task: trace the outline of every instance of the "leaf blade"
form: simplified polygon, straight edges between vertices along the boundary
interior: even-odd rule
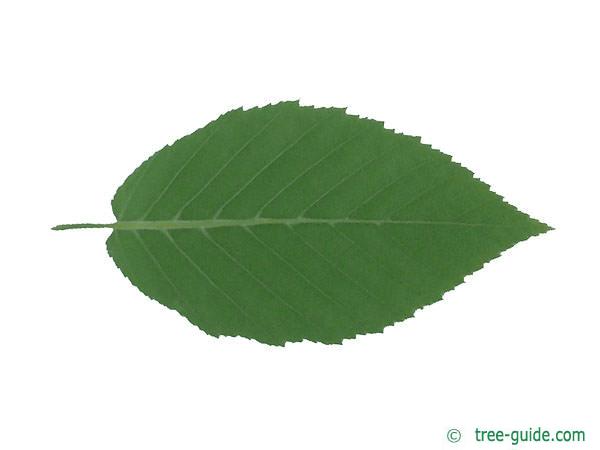
[[[394,133],[378,122],[351,116],[338,109],[301,107],[294,101],[245,111],[235,110],[150,157],[121,185],[112,202],[117,222],[107,244],[109,253],[123,272],[143,293],[176,310],[211,335],[239,335],[276,345],[305,339],[332,344],[360,334],[381,331],[384,327],[412,316],[415,310],[440,299],[443,293],[461,283],[468,275],[516,243],[551,229],[510,205],[448,156],[421,143],[419,139]],[[143,238],[137,249],[129,234]],[[173,279],[172,286],[156,277]],[[144,257],[144,244],[151,254]]]

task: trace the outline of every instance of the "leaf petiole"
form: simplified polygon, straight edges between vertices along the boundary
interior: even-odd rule
[[[100,224],[82,223],[77,224],[63,224],[52,227],[52,230],[63,230],[74,229],[95,228],[114,228],[115,223],[109,224]]]

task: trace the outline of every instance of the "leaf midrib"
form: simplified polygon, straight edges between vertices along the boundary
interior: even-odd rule
[[[435,225],[444,226],[479,227],[524,228],[521,226],[498,224],[443,221],[410,220],[375,219],[338,218],[309,218],[305,217],[287,218],[261,218],[229,219],[180,220],[154,220],[120,221],[113,223],[97,224],[89,223],[56,225],[53,230],[61,230],[83,228],[111,228],[117,230],[158,230],[181,229],[202,229],[236,227],[250,227],[264,225],[280,225],[289,226],[307,224],[336,225],[340,224],[359,225]]]

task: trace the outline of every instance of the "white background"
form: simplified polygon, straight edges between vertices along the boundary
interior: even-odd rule
[[[599,406],[598,186],[600,17],[592,2],[414,2],[250,2],[128,2],[2,1],[0,8],[0,190],[2,197],[0,247],[0,449],[432,449],[511,448],[510,443],[476,444],[474,427],[512,429],[538,427],[586,430],[586,444],[521,446],[516,448],[592,449],[600,446]],[[113,220],[109,200],[127,175],[151,153],[234,107],[261,105],[286,98],[320,106],[350,106],[348,111],[385,121],[388,127],[419,136],[468,167],[517,207],[554,226],[557,230],[518,245],[411,320],[336,347],[304,342],[278,349],[240,338],[214,339],[132,287],[106,255],[104,242],[110,230],[49,231],[57,223]],[[447,429],[460,428],[463,440],[453,445],[446,440]]]

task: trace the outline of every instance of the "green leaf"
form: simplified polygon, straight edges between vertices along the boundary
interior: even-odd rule
[[[440,300],[443,293],[463,282],[463,278],[516,243],[551,229],[510,205],[451,158],[414,138],[385,129],[382,123],[349,115],[342,109],[304,107],[293,101],[259,108],[232,111],[154,154],[131,174],[117,192],[111,204],[117,220],[114,224],[80,224],[59,226],[54,228],[111,227],[113,231],[107,242],[108,252],[125,276],[146,295],[175,310],[210,335],[243,336],[276,345],[305,339],[326,343],[338,343],[357,334],[380,332],[384,327],[412,316],[416,309]]]

